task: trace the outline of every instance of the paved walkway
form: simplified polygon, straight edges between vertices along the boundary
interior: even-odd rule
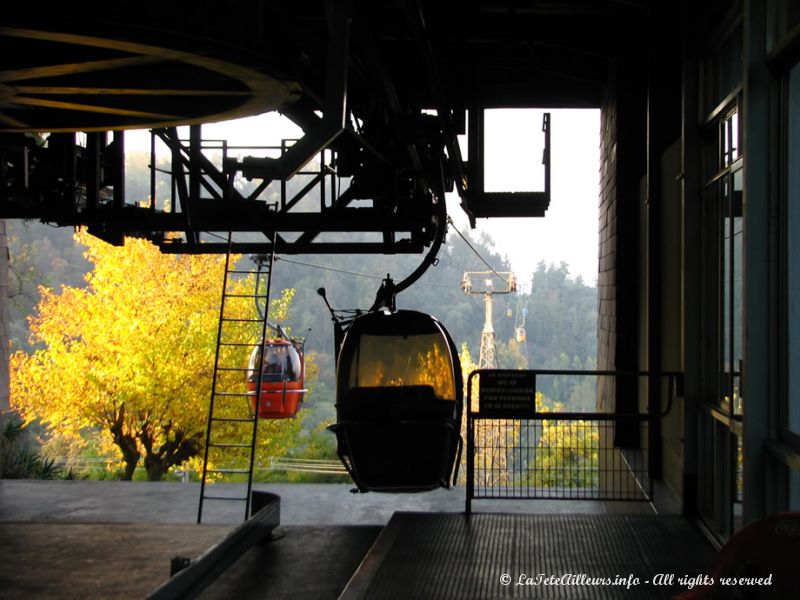
[[[0,522],[144,523],[190,524],[196,521],[199,492],[199,483],[148,482],[0,480]],[[351,493],[352,486],[348,484],[269,484],[256,487],[281,496],[281,524],[318,526],[339,525],[385,525],[395,511],[456,513],[464,511],[464,488],[444,489],[414,494]],[[589,501],[537,501],[513,501],[473,502],[473,509],[477,512],[484,510],[520,513],[566,513],[600,514],[618,511],[622,506]],[[238,502],[207,503],[204,522],[219,523],[237,523],[243,519],[243,506]],[[624,512],[641,512],[647,505],[626,506]]]

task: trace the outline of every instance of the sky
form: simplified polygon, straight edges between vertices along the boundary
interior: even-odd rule
[[[520,284],[526,285],[539,262],[558,265],[563,261],[569,265],[570,277],[580,276],[589,285],[596,284],[598,264],[598,225],[600,110],[551,109],[551,116],[551,204],[544,218],[508,218],[478,219],[471,233],[475,238],[485,231],[494,241],[496,250],[508,258]],[[541,164],[543,137],[541,130],[543,109],[512,110],[488,110],[485,119],[485,187],[487,191],[535,191],[543,189],[543,168]],[[276,143],[282,138],[298,138],[302,131],[287,119],[274,112],[254,117],[203,126],[203,138],[226,139],[233,145],[263,145]],[[460,207],[458,194],[448,194],[448,211],[458,229],[463,233],[470,231],[468,218]],[[145,130],[126,133],[126,148],[149,150],[149,135]],[[466,140],[462,139],[462,155],[467,157]]]
[[[533,109],[515,110],[495,110],[485,116],[485,191],[540,191],[544,189],[544,170],[541,164],[543,142],[542,113],[551,112],[551,203],[543,218],[505,218],[477,219],[475,233],[486,232],[491,236],[499,253],[508,257],[519,282],[524,285],[530,281],[530,275],[541,261],[558,265],[563,261],[568,263],[571,277],[581,276],[586,284],[596,284],[598,265],[598,223],[600,110]],[[459,206],[459,198],[454,194],[448,201],[449,212],[460,231],[468,230],[468,219]],[[461,150],[466,157],[465,143]]]

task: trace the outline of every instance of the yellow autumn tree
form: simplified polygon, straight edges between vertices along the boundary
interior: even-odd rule
[[[475,446],[474,461],[476,477],[475,486],[480,487],[505,487],[513,482],[514,453],[519,441],[520,434],[519,428],[513,425],[513,421],[504,419],[479,419],[475,425]],[[468,379],[470,374],[479,368],[472,358],[468,345],[463,343],[459,357],[463,376],[465,412],[464,421],[462,425],[462,438],[466,440],[466,419],[467,407],[471,405],[473,412],[479,412],[479,375],[473,379],[471,398],[468,393]],[[466,467],[461,471],[466,474]]]
[[[116,446],[125,464],[123,479],[130,479],[141,458],[150,480],[158,480],[171,468],[199,454],[203,445],[214,359],[221,288],[224,274],[224,257],[209,255],[186,256],[161,254],[157,248],[145,240],[129,239],[124,247],[113,247],[85,233],[77,233],[77,241],[86,247],[85,256],[95,267],[86,275],[86,288],[40,289],[41,298],[30,321],[31,342],[38,348],[34,353],[16,352],[11,357],[12,404],[28,420],[39,419],[59,434],[76,436],[97,431],[107,445]],[[271,318],[284,319],[294,290],[289,290],[272,305]],[[242,365],[246,362],[247,348],[243,348]],[[278,438],[265,431],[265,439]]]
[[[536,412],[553,416],[539,420],[482,419],[476,423],[474,461],[476,476],[475,485],[479,487],[498,488],[515,485],[538,488],[592,488],[598,486],[599,432],[596,421],[558,419],[556,415],[564,409],[560,403],[551,404],[538,390],[534,399]],[[477,368],[465,343],[459,357],[463,374],[465,403],[471,403],[473,411],[479,411],[478,398],[479,382],[476,378],[473,382],[471,399],[467,397],[467,378]],[[466,425],[461,434],[466,440]]]
[[[594,488],[598,485],[599,437],[599,428],[597,422],[592,420],[558,420],[554,417],[563,410],[562,404],[556,403],[551,407],[540,392],[536,392],[536,410],[540,413],[553,413],[553,418],[542,421],[540,436],[536,450],[536,460],[537,468],[529,478],[526,484],[538,487],[553,488]]]

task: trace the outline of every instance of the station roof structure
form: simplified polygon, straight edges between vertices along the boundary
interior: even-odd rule
[[[599,107],[617,60],[639,46],[657,17],[658,3],[634,0],[469,2],[412,0],[304,2],[242,0],[200,4],[179,0],[158,2],[115,2],[102,4],[16,3],[4,7],[0,30],[5,51],[0,59],[0,126],[6,171],[0,206],[0,217],[28,217],[62,225],[88,225],[92,232],[116,244],[133,235],[149,237],[168,251],[221,252],[221,244],[203,243],[203,231],[277,232],[276,250],[283,253],[422,252],[440,242],[445,228],[444,193],[456,190],[469,217],[543,216],[549,203],[549,145],[543,157],[532,157],[532,168],[546,169],[546,190],[486,193],[483,189],[483,115],[486,108]],[[279,156],[226,157],[215,165],[198,125],[276,110],[301,127],[303,137],[284,146]],[[162,210],[152,198],[149,210],[124,194],[124,136],[105,132],[151,127],[158,142],[169,148],[173,191],[170,208]],[[264,200],[266,188],[304,172],[311,163],[317,170],[274,205]],[[240,251],[268,249],[270,236],[239,243]],[[46,152],[27,134],[49,132],[51,141]],[[77,148],[72,132],[91,132],[84,148]],[[468,156],[462,156],[457,136],[469,132]],[[195,125],[188,140],[177,132],[180,125]],[[242,193],[238,180],[257,183]]]

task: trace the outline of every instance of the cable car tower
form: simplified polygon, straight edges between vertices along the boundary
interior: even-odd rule
[[[516,278],[513,272],[499,272],[493,271],[465,272],[462,279],[461,290],[468,294],[483,294],[485,309],[485,317],[481,340],[479,363],[478,369],[497,369],[495,346],[496,348],[496,337],[492,322],[493,295],[498,294],[505,294],[514,293],[517,288]]]

